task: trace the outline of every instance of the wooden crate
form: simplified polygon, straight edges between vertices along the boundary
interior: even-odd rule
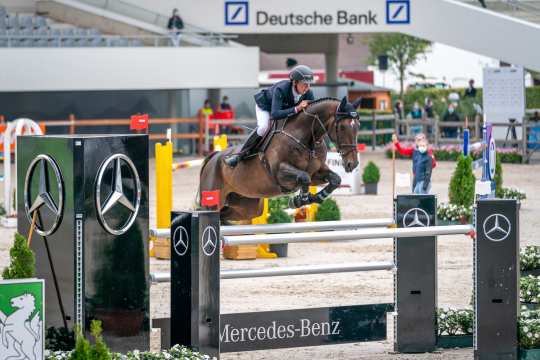
[[[239,245],[237,246],[224,246],[223,252],[223,256],[225,259],[236,260],[252,260],[257,258],[257,245]]]
[[[171,246],[170,239],[164,239],[157,238],[154,242],[154,250],[155,258],[160,259],[165,259],[167,260],[171,258]]]

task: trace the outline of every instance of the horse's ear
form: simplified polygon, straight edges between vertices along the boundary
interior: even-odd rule
[[[357,108],[358,109],[361,103],[362,99],[362,97],[358,97],[352,104],[352,105],[356,111]]]
[[[346,96],[344,96],[338,108],[340,110],[345,109],[346,105],[347,105],[348,101]]]

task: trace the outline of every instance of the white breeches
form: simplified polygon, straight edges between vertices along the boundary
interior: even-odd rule
[[[263,136],[266,132],[268,129],[270,121],[270,113],[267,111],[265,111],[260,108],[256,105],[255,104],[255,108],[257,123],[257,133],[259,136]]]

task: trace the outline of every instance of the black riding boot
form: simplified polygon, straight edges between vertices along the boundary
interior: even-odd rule
[[[227,165],[231,167],[235,167],[239,162],[249,155],[255,146],[256,146],[262,137],[257,134],[256,130],[253,130],[245,142],[242,146],[241,150],[237,153],[228,156],[223,160]]]

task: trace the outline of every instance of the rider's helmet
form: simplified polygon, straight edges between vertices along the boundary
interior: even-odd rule
[[[292,80],[301,81],[308,84],[312,84],[314,80],[314,75],[313,70],[309,67],[305,65],[299,65],[295,67],[294,67],[289,74],[289,78]]]

